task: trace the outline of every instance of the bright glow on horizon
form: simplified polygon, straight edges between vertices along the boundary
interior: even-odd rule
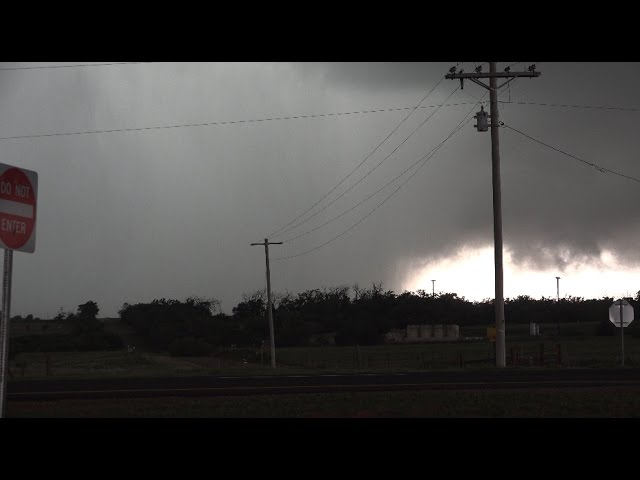
[[[504,269],[504,298],[514,298],[520,295],[527,295],[533,298],[549,297],[556,298],[557,292],[556,276],[560,277],[560,298],[570,296],[588,299],[594,298],[627,296],[634,297],[640,288],[640,271],[621,266],[613,252],[605,251],[601,257],[601,265],[591,266],[582,264],[567,268],[563,271],[550,269],[536,270],[514,266],[511,254],[506,248],[503,255]],[[410,272],[402,288],[409,291],[424,290],[429,293],[433,290],[431,279],[435,279],[435,293],[455,293],[473,301],[495,298],[493,246],[475,249],[463,249],[457,256],[428,262],[425,266]]]

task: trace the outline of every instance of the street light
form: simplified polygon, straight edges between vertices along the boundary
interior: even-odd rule
[[[437,280],[431,280],[432,284],[432,295],[435,296],[435,281]]]

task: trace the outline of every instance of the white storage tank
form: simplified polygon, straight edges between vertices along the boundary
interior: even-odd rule
[[[448,338],[455,339],[459,338],[459,326],[457,325],[447,325],[446,330],[446,337]]]
[[[444,325],[434,325],[433,330],[433,338],[438,339],[442,339],[444,336]]]
[[[531,322],[530,325],[530,335],[533,336],[538,336],[539,334],[539,324]]]
[[[420,338],[428,339],[432,338],[433,335],[432,326],[427,324],[423,324],[425,325],[420,325],[420,329],[419,330],[420,334]]]
[[[407,328],[407,338],[408,340],[417,339],[419,336],[419,325],[408,325]]]

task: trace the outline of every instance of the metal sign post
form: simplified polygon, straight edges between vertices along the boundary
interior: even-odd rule
[[[13,250],[4,249],[4,265],[2,291],[2,310],[0,320],[0,414],[0,418],[5,418],[6,391],[8,368],[8,350],[9,328],[10,314],[11,292]]]
[[[621,300],[619,304],[620,310],[620,321],[621,337],[621,341],[622,363],[623,368],[625,363],[624,346],[624,333],[623,312],[623,304]]]
[[[621,330],[621,348],[622,358],[621,365],[625,366],[624,339],[624,328],[634,321],[634,309],[626,300],[620,299],[612,304],[609,310],[609,318],[611,322]]]
[[[2,291],[2,300],[0,316],[0,419],[5,416],[6,395],[8,375],[8,357],[11,295],[13,250],[31,253],[35,251],[38,185],[38,174],[33,171],[0,163],[0,248],[4,249],[4,265]]]

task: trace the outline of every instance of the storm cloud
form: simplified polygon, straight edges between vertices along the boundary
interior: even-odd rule
[[[385,138],[411,110],[250,122],[246,121],[415,106],[456,62],[445,63],[383,64],[153,64],[0,72],[0,137],[219,122],[241,122],[180,128],[0,140],[1,162],[34,170],[40,174],[36,253],[14,255],[13,312],[49,317],[91,299],[99,303],[102,315],[115,315],[122,303],[194,295],[219,298],[228,314],[243,293],[264,287],[264,249],[252,246],[305,211],[339,182]],[[491,150],[489,133],[478,133],[471,122],[453,136],[403,188],[354,229],[318,250],[291,259],[277,260],[313,249],[354,225],[395,189],[406,176],[341,218],[303,237],[271,248],[273,289],[295,291],[329,285],[382,282],[386,288],[399,289],[410,265],[454,254],[464,247],[492,244]],[[528,140],[507,128],[501,130],[504,241],[517,263],[532,269],[599,262],[603,250],[612,251],[631,266],[640,264],[639,184],[595,169]],[[585,160],[640,178],[638,112],[502,103],[501,121]],[[640,107],[640,97],[633,79],[640,73],[640,64],[591,64],[538,63],[540,78],[519,80],[500,94],[504,101],[632,107]],[[349,209],[414,163],[445,138],[474,107],[473,103],[486,92],[468,82],[431,119],[361,183],[308,223],[271,240],[285,240],[316,227]],[[327,204],[389,154],[436,108],[420,108],[349,179],[317,207]],[[459,83],[443,80],[423,105],[441,104]]]

